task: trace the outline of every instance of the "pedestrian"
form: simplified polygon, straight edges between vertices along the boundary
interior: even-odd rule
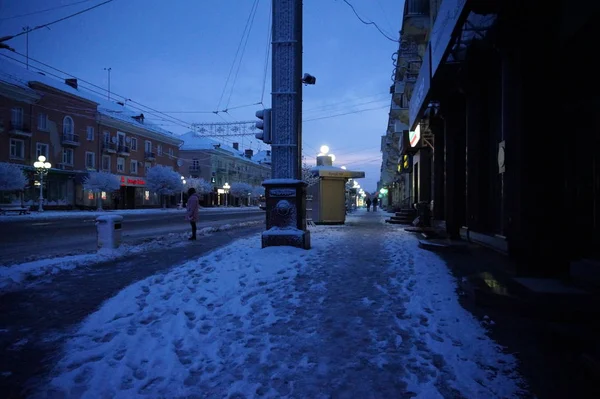
[[[371,199],[368,197],[365,202],[366,204],[367,209],[368,213],[370,211],[371,203]]]
[[[373,212],[376,212],[378,203],[378,197],[374,197],[372,202],[373,206]]]
[[[190,223],[192,231],[192,234],[189,240],[196,240],[197,222],[199,218],[199,198],[194,188],[189,188],[188,193],[188,197],[186,209],[186,218]]]

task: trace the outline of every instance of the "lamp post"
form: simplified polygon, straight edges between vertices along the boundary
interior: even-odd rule
[[[184,176],[180,176],[182,183],[182,187],[180,203],[180,209],[183,208],[183,194],[186,182]]]
[[[36,169],[36,170],[40,177],[40,192],[39,201],[38,212],[43,212],[43,178],[48,172],[51,167],[51,163],[46,161],[46,156],[40,155],[37,160],[33,165]]]
[[[226,182],[223,187],[223,188],[225,192],[225,205],[227,208],[228,204],[228,194],[230,187],[230,185]]]

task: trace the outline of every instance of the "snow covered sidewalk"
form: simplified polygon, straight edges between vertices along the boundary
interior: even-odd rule
[[[312,229],[313,250],[308,251],[287,247],[260,248],[259,236],[238,241],[207,256],[129,286],[87,318],[64,348],[63,356],[38,397],[185,398],[331,398],[512,398],[521,395],[515,359],[492,341],[477,320],[459,305],[454,281],[444,263],[434,254],[419,249],[415,238],[385,223],[383,214],[359,212],[341,227],[319,227]]]

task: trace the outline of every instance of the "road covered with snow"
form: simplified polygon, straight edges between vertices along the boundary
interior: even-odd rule
[[[456,283],[444,263],[435,255],[418,248],[415,238],[384,223],[382,215],[365,212],[349,217],[346,226],[312,228],[313,249],[309,251],[287,247],[260,248],[259,236],[240,240],[163,274],[154,275],[125,288],[79,325],[66,342],[59,360],[34,397],[189,398],[399,398],[403,397],[436,398],[504,398],[525,397],[515,358],[489,338],[484,327],[460,305],[455,291]]]

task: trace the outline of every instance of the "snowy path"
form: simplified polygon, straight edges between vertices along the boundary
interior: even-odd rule
[[[66,397],[167,398],[401,398],[406,397],[435,398],[512,398],[519,392],[514,358],[502,352],[486,335],[479,323],[458,304],[453,280],[443,262],[434,255],[418,248],[414,238],[382,222],[382,216],[364,213],[350,218],[347,226],[320,228],[313,230],[313,249],[309,251],[286,247],[261,249],[258,238],[242,240],[197,261],[186,264],[163,276],[152,277],[127,288],[87,319],[67,346],[51,380],[40,397],[56,391],[67,393]]]

